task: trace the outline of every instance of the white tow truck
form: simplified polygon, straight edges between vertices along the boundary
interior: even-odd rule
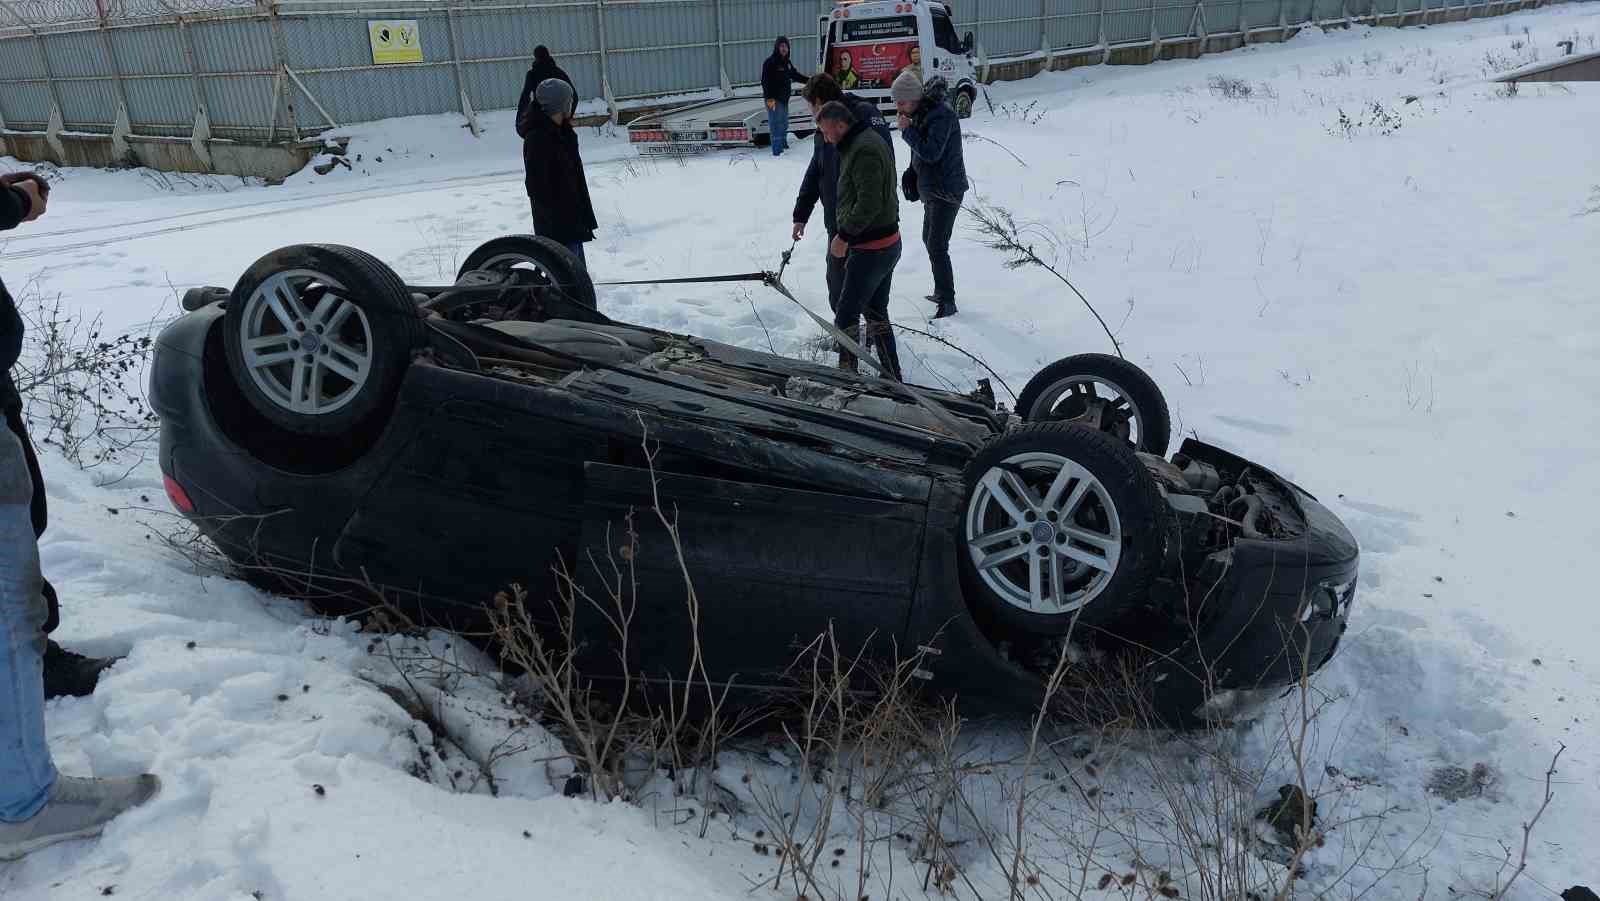
[[[970,116],[977,92],[973,34],[960,38],[956,34],[949,3],[944,0],[837,0],[830,14],[819,17],[817,68],[834,76],[845,90],[874,101],[887,113],[893,109],[888,90],[896,77],[909,67],[916,67],[924,81],[940,75],[950,87],[950,100],[962,118]],[[639,118],[628,125],[629,139],[643,153],[693,153],[711,149],[765,145],[771,138],[765,101],[758,96],[709,101]],[[815,129],[808,106],[796,97],[790,101],[790,131],[804,137]]]

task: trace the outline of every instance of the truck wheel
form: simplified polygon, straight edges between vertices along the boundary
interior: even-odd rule
[[[1170,441],[1170,414],[1165,400],[1155,382],[1139,367],[1121,358],[1103,354],[1081,354],[1065,358],[1047,366],[1030,380],[1017,400],[1016,412],[1028,422],[1063,421],[1076,422],[1120,437],[1141,451],[1164,457]]]
[[[959,119],[966,119],[971,117],[975,102],[975,91],[969,87],[965,87],[958,90],[954,99],[954,106]]]
[[[1163,557],[1168,515],[1155,481],[1129,446],[1105,433],[1067,422],[1027,424],[989,443],[972,459],[964,474],[968,500],[962,522],[960,566],[969,595],[994,621],[1032,635],[1063,635],[1075,627],[1107,626],[1145,598]]]
[[[511,235],[490,240],[474,250],[460,267],[458,278],[472,271],[494,271],[523,270],[531,273],[536,283],[557,286],[571,299],[592,310],[597,306],[594,286],[584,264],[563,245],[549,238],[531,235]]]
[[[318,436],[346,434],[388,414],[415,349],[426,343],[424,327],[415,302],[398,275],[375,258],[355,248],[329,245],[295,245],[269,253],[246,270],[235,287],[224,317],[224,348],[232,377],[251,406],[270,422],[296,434]]]

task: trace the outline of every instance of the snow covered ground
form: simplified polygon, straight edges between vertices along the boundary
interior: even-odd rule
[[[1559,743],[1568,745],[1514,896],[1529,899],[1600,879],[1599,607],[1588,568],[1600,539],[1593,468],[1600,447],[1600,85],[1524,85],[1514,95],[1486,79],[1499,71],[1600,40],[1600,5],[1573,4],[1501,18],[1407,30],[1357,28],[1178,63],[1077,70],[989,88],[964,144],[975,194],[1054,234],[1060,263],[1169,397],[1176,426],[1271,465],[1328,501],[1362,541],[1363,571],[1351,636],[1318,684],[1336,698],[1314,742],[1314,781],[1344,825],[1306,859],[1308,889],[1407,901],[1487,893],[1541,799],[1544,772]],[[51,743],[64,772],[120,775],[153,768],[167,783],[159,800],[114,824],[102,840],[63,846],[0,868],[0,897],[249,899],[743,898],[777,864],[756,849],[755,786],[788,782],[788,770],[762,753],[731,752],[717,778],[746,810],[703,831],[690,803],[661,792],[636,807],[563,798],[558,744],[518,715],[489,680],[456,674],[445,693],[394,664],[473,657],[440,635],[423,652],[195,570],[157,539],[172,528],[154,461],[82,472],[49,455],[52,522],[42,555],[64,601],[63,643],[91,653],[128,653],[91,698],[51,704]],[[175,310],[174,288],[231,283],[254,258],[289,242],[342,242],[374,252],[412,281],[447,280],[477,242],[529,226],[517,141],[504,112],[476,140],[451,116],[351,128],[350,166],[270,188],[235,180],[59,169],[47,218],[8,235],[0,259],[7,281],[105,319],[106,334],[143,329]],[[615,132],[583,136],[601,235],[588,254],[597,280],[710,274],[776,267],[809,145],[777,161],[762,151],[641,161]],[[988,360],[1014,389],[1054,358],[1109,346],[1091,316],[1045,272],[1014,270],[967,231],[953,247],[962,315],[927,325],[929,273],[914,236],[897,275],[893,317],[945,336]],[[601,308],[615,317],[800,354],[816,330],[784,300],[752,288],[603,288]],[[1118,816],[1150,816],[1152,765],[1195,766],[1194,754],[1164,746],[1050,760],[1051,774],[1101,786]],[[1070,897],[1066,835],[1083,811],[1065,804],[1039,813],[1040,897]],[[866,855],[870,897],[921,897],[923,880],[894,840]],[[971,387],[976,367],[936,342],[910,337],[910,371],[919,382]],[[820,310],[823,243],[816,219],[785,280]],[[969,846],[955,894],[1003,898],[1003,862]],[[1015,723],[972,724],[968,750],[985,760],[1011,757],[1024,738]],[[1423,790],[1437,768],[1482,766],[1481,794],[1451,803]],[[1245,765],[1278,773],[1270,721],[1229,741]],[[840,825],[839,897],[856,891],[855,827]],[[1011,769],[986,789],[972,819],[1002,824]],[[1096,896],[1098,873],[1132,869],[1126,847],[1109,844],[1086,880]],[[921,208],[902,206],[903,230],[918,234]],[[449,739],[412,716],[424,705]],[[1140,852],[1160,867],[1161,842]]]

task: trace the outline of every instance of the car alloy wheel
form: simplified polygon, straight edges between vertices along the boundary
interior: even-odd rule
[[[1057,421],[1082,422],[1091,427],[1117,435],[1137,447],[1145,436],[1144,419],[1138,406],[1127,389],[1106,378],[1089,375],[1077,375],[1062,379],[1048,387],[1035,402],[1028,414],[1029,421]]]
[[[246,299],[240,334],[243,363],[256,387],[283,409],[302,415],[324,415],[344,408],[365,388],[372,371],[373,334],[371,324],[361,308],[344,297],[345,287],[325,274],[303,268],[273,274]]]
[[[969,499],[964,537],[974,570],[985,586],[1008,604],[1028,613],[1047,616],[1074,613],[1091,604],[1106,588],[1116,573],[1122,554],[1122,527],[1117,508],[1105,486],[1090,471],[1064,456],[1046,452],[1027,452],[1014,455],[985,471]]]

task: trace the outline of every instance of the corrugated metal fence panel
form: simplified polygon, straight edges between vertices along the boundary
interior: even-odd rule
[[[192,127],[195,113],[194,84],[189,76],[124,79],[124,89],[127,99],[130,122],[135,130],[144,133],[157,129],[165,133],[186,131]]]
[[[975,37],[991,55],[1001,55],[1027,53],[1041,50],[1043,30],[1039,21],[1040,0],[984,0],[979,11],[983,18],[974,31]],[[958,35],[965,32],[958,29]]]
[[[202,73],[253,72],[269,72],[275,69],[275,56],[270,23],[264,19],[232,19],[228,20],[196,22],[188,25],[198,66]]]
[[[1312,21],[1313,8],[1315,0],[1285,0],[1285,21],[1292,25]]]
[[[1279,21],[1279,10],[1281,0],[1249,0],[1244,5],[1244,28],[1254,28],[1277,25]]]
[[[1164,39],[1176,39],[1189,37],[1193,34],[1195,19],[1195,7],[1193,2],[1172,2],[1172,0],[1157,0],[1154,22],[1157,33]]]
[[[6,85],[0,93],[0,110],[8,126],[15,128],[24,125],[42,127],[48,122],[51,102],[48,86],[40,81],[35,83]]]
[[[1344,14],[1345,7],[1344,0],[1315,0],[1313,16],[1318,21],[1327,21],[1341,18]]]
[[[202,78],[202,87],[213,132],[220,136],[247,134],[268,131],[275,113],[272,97],[274,78],[270,76],[210,75]]]
[[[1106,36],[1108,43],[1115,45],[1149,41],[1151,34],[1151,0],[1106,0]]]
[[[20,79],[45,78],[46,70],[39,49],[39,43],[30,36],[14,38],[0,42],[0,81],[10,81]]]
[[[736,85],[753,85],[759,83],[762,64],[771,55],[774,42],[779,35],[790,39],[791,57],[797,70],[809,75],[819,70],[818,48],[819,18],[823,7],[809,0],[723,0],[722,11],[724,53],[729,81]]]
[[[187,74],[190,69],[178,27],[172,24],[111,29],[107,32],[119,69],[125,74]]]
[[[713,4],[704,0],[665,1],[605,4],[605,43],[609,51],[607,62],[613,95],[621,97],[700,90],[720,83],[720,66],[716,44],[716,16]]]
[[[1241,17],[1243,6],[1242,0],[1203,0],[1203,9],[1206,28],[1208,33],[1217,34],[1236,32],[1240,29]]]
[[[57,83],[56,92],[59,97],[65,129],[69,131],[107,131],[116,118],[116,97],[111,80],[95,80],[63,81]]]
[[[1101,0],[1045,0],[1045,18],[1043,31],[1053,49],[1065,49],[1092,46],[1098,42]]]
[[[44,35],[43,39],[45,43],[54,75],[59,78],[67,78],[91,76],[109,76],[113,70],[100,34],[94,30]]]

